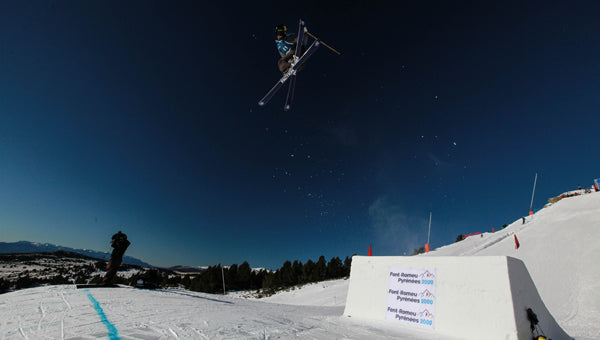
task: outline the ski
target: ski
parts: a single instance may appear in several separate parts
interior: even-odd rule
[[[258,103],[260,106],[264,106],[274,95],[292,75],[295,75],[298,67],[304,63],[316,50],[319,47],[320,43],[318,40],[315,40],[305,52],[297,61],[282,77],[273,87]]]
[[[291,74],[293,70],[289,69],[283,76],[273,87],[258,103],[260,106],[264,106],[277,92],[283,85],[291,75]]]
[[[290,80],[288,91],[284,107],[284,111],[289,111],[291,107],[291,103],[293,99],[295,86],[296,79],[296,75],[293,75]]]
[[[304,47],[304,34],[305,26],[304,21],[300,19],[295,54],[293,58],[293,65],[297,63],[300,57],[302,48]],[[293,100],[296,78],[295,74],[291,76],[291,77],[284,107],[284,111],[289,111],[291,107],[291,103]]]

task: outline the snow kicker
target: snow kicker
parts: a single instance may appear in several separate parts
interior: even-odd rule
[[[439,336],[478,340],[490,334],[503,339],[532,339],[532,332],[526,309],[532,309],[538,316],[541,329],[553,340],[571,339],[559,326],[544,304],[522,260],[506,256],[446,257],[426,257],[422,256],[402,257],[385,257],[353,256],[350,280],[344,316],[383,320],[401,327],[416,328]]]

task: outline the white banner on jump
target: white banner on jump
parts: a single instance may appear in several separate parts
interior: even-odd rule
[[[404,323],[421,326],[429,328],[434,328],[435,324],[435,284],[436,278],[435,269],[395,268],[390,267],[389,270],[387,300],[386,314],[386,318],[399,321]]]

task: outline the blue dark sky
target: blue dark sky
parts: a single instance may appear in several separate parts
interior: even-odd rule
[[[127,253],[158,266],[248,263],[255,267],[279,268],[285,261],[364,255],[372,244],[374,255],[402,255],[426,244],[429,212],[433,212],[431,248],[453,243],[457,235],[500,227],[528,213],[535,174],[539,175],[533,207],[540,210],[549,198],[581,185],[587,188],[600,174],[599,141],[600,27],[598,2],[499,1],[495,3],[431,1],[268,3],[255,2],[151,1],[10,1],[0,4],[0,240],[9,241],[27,240],[108,251],[110,236],[121,229],[133,243]],[[279,77],[273,27],[284,22],[294,32],[301,17],[311,32],[343,53],[341,57],[321,47],[298,77],[293,111],[283,112],[284,90],[263,108],[256,104]]]

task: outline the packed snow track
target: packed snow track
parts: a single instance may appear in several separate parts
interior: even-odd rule
[[[287,305],[179,290],[142,290],[128,287],[112,288],[78,289],[71,285],[63,285],[33,288],[0,295],[0,339],[95,339],[99,338],[120,339],[279,339],[298,338],[321,339],[363,339],[367,338],[388,339],[407,338],[432,339],[425,335],[403,333],[388,325],[373,323],[361,323],[342,316],[343,307],[326,307]]]

